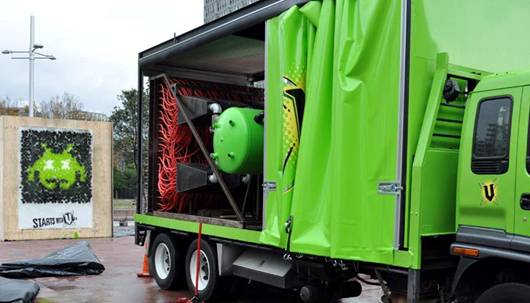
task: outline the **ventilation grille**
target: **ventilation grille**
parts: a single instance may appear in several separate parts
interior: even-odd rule
[[[502,160],[493,160],[487,159],[489,160],[473,160],[471,165],[473,173],[478,174],[500,174],[505,173],[508,169],[508,161],[504,159]]]
[[[465,107],[463,101],[456,101],[448,103],[443,100],[440,105],[431,143],[431,148],[459,149],[462,125]]]

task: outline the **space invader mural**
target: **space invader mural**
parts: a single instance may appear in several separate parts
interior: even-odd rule
[[[50,190],[56,189],[58,187],[62,190],[69,190],[76,181],[84,183],[86,182],[86,172],[84,166],[79,163],[76,158],[72,156],[71,152],[74,144],[68,144],[66,148],[60,153],[56,153],[46,144],[40,144],[44,149],[42,156],[37,160],[27,169],[28,181],[35,183],[37,178],[41,185]]]
[[[90,131],[80,130],[33,128],[20,128],[20,178],[19,229],[40,229],[92,227],[92,135]]]

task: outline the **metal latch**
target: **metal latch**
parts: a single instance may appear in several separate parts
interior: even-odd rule
[[[264,190],[267,191],[275,191],[277,187],[276,184],[276,182],[272,181],[265,181],[262,185]]]
[[[380,182],[378,185],[378,193],[381,194],[387,194],[396,195],[400,193],[403,189],[403,188],[399,182]]]

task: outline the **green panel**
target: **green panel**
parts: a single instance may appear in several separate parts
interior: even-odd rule
[[[458,152],[454,151],[432,149],[427,152],[421,177],[422,184],[418,184],[424,189],[421,194],[422,208],[421,212],[422,214],[420,221],[420,235],[426,235],[450,233],[455,233],[454,221],[455,223],[455,203],[456,187],[454,182],[456,178],[458,159]]]
[[[530,168],[527,156],[529,150],[528,145],[530,119],[529,115],[530,111],[530,87],[528,86],[523,88],[521,112],[519,122],[518,143],[517,158],[513,159],[516,164],[516,181],[515,198],[513,202],[515,210],[514,215],[514,234],[530,237],[530,222],[528,219],[530,215],[530,211],[523,209],[520,205],[521,198],[528,195],[530,192],[530,175],[529,170]],[[526,79],[530,80],[530,76]]]
[[[520,110],[520,103],[522,91],[521,87],[473,93],[466,110],[465,121],[463,132],[461,153],[459,160],[457,193],[457,225],[464,225],[479,226],[498,229],[513,233],[515,183],[517,151],[518,121]],[[511,96],[513,100],[511,119],[511,126],[509,158],[509,163],[507,172],[500,174],[476,174],[472,172],[471,167],[473,139],[477,112],[479,102],[485,99],[500,96]],[[495,198],[491,200],[486,199],[484,195],[484,186],[488,186],[493,183]]]
[[[522,86],[530,85],[530,70],[525,70],[523,71],[519,71],[489,75],[489,76],[484,78],[484,80],[479,83],[474,91],[482,91],[493,90],[511,87]]]
[[[235,240],[258,244],[259,240],[260,232],[245,229],[207,224],[203,224],[202,233],[206,235]],[[190,221],[187,221],[170,218],[159,217],[151,215],[137,214],[134,217],[136,223],[176,230],[193,233],[198,233],[198,229],[199,223]]]
[[[231,107],[222,113],[214,124],[214,131],[213,142],[214,152],[211,156],[222,171],[234,174],[242,174],[251,173],[258,174],[262,172],[263,166],[263,125],[254,121],[255,117],[264,111],[248,108]]]
[[[412,25],[417,29],[412,39],[418,39],[415,44],[415,54],[433,61],[437,53],[443,52],[448,53],[451,59],[451,63],[494,72],[503,72],[517,69],[530,68],[530,57],[528,53],[530,46],[530,40],[522,38],[527,36],[530,11],[530,1],[522,0],[499,1],[495,0],[412,0],[413,12]]]
[[[441,133],[438,119],[444,113],[442,93],[448,73],[448,54],[439,54],[437,62],[437,68],[433,79],[425,113],[413,164],[411,190],[410,220],[409,249],[415,252],[413,266],[417,268],[421,265],[421,236],[454,232],[455,183],[458,154],[458,150],[451,149],[455,146],[447,143],[443,147],[437,134]],[[455,134],[460,135],[460,130]]]
[[[461,148],[463,144],[459,140],[433,136],[425,136],[431,141],[422,146],[419,132],[424,132],[426,127],[436,126],[436,132],[443,130],[443,124],[425,120],[428,112],[427,100],[435,81],[436,55],[443,52],[448,53],[451,63],[489,71],[503,71],[530,66],[530,58],[527,54],[530,47],[530,39],[514,39],[514,37],[525,36],[527,30],[528,18],[530,11],[530,2],[522,0],[500,2],[496,0],[482,0],[479,5],[476,0],[412,0],[409,106],[407,158],[408,170],[407,204],[410,208],[409,243],[409,249],[415,252],[421,251],[420,242],[421,235],[441,234],[455,230],[447,224],[453,222],[452,214],[455,210],[455,169],[456,153],[443,150]],[[438,110],[438,118],[462,120],[462,110],[444,107]],[[472,71],[457,67],[458,75],[475,77]],[[421,256],[416,254],[416,266]],[[477,184],[472,184],[473,189],[479,188]],[[455,131],[445,128],[450,134]],[[450,69],[456,67],[451,64]]]

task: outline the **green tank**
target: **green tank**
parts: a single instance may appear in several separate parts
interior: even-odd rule
[[[213,125],[214,130],[213,143],[214,153],[211,155],[220,169],[224,172],[234,174],[260,174],[263,170],[263,136],[264,130],[261,115],[263,111],[249,108],[231,107],[224,111]]]

